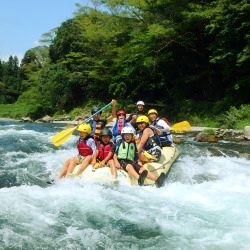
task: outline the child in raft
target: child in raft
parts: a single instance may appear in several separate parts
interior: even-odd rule
[[[94,154],[96,150],[96,144],[94,139],[90,136],[91,132],[91,128],[89,124],[82,124],[78,126],[77,130],[79,134],[79,138],[77,142],[78,154],[78,155],[79,156],[70,158],[66,161],[58,175],[57,179],[61,179],[62,177],[66,177],[70,175],[78,164],[82,164],[84,166],[88,166],[92,160]]]
[[[113,157],[115,150],[115,146],[113,142],[111,140],[113,135],[112,134],[111,130],[107,128],[105,128],[101,130],[100,136],[100,140],[98,144],[98,147],[93,157],[91,164],[93,167],[93,169],[101,168],[105,166],[111,167],[110,168],[111,175],[111,179],[114,183],[118,183],[117,176],[117,170],[114,163]]]
[[[138,153],[136,144],[134,140],[134,129],[130,127],[124,127],[121,132],[122,136],[122,140],[118,140],[120,141],[116,144],[116,150],[114,155],[114,159],[115,165],[117,168],[121,168],[128,173],[128,175],[138,180],[138,184],[139,186],[143,186],[146,178],[155,181],[155,185],[158,187],[162,187],[165,177],[164,175],[161,175],[157,178],[153,173],[149,172],[143,168],[138,156]]]

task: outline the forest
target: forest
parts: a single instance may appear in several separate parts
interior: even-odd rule
[[[144,100],[148,108],[156,107],[162,115],[167,115],[173,121],[190,120],[194,123],[208,120],[234,127],[238,119],[244,120],[245,124],[250,122],[250,0],[99,0],[92,0],[93,7],[89,7],[82,4],[76,3],[76,10],[72,18],[64,21],[60,26],[42,35],[39,46],[28,49],[20,63],[15,55],[10,56],[7,62],[0,60],[0,117],[8,117],[18,119],[24,116],[30,116],[33,120],[46,115],[55,116],[66,112],[73,115],[85,107],[94,104],[102,105],[109,102],[113,98],[117,99],[120,108],[126,107],[128,112],[135,108],[135,101]]]

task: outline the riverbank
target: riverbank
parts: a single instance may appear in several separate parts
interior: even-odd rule
[[[227,129],[216,128],[200,126],[191,126],[190,130],[186,131],[173,131],[173,134],[180,134],[187,133],[191,136],[195,137],[198,133],[205,131],[215,131],[216,136],[221,139],[237,141],[238,140],[242,140],[246,139],[244,137],[243,130]],[[61,124],[67,126],[74,126],[78,124],[78,120],[56,120],[50,119],[52,120],[46,121],[50,123]],[[6,121],[27,122],[46,123],[45,121],[37,120],[39,121],[34,121],[27,119],[28,120],[21,119],[23,120],[19,120],[8,118],[6,118],[0,117],[0,121]],[[114,126],[116,119],[114,118],[107,126],[108,128],[112,128]]]
[[[0,116],[0,121],[19,121],[19,120],[8,118],[1,118]]]

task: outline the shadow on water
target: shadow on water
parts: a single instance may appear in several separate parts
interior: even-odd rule
[[[30,174],[26,172],[28,171],[20,171],[19,169],[18,173],[6,171],[2,171],[0,174],[0,188],[6,188],[15,187],[23,185],[30,185],[28,186],[36,185],[44,188],[49,186],[46,182],[46,181],[39,178]]]
[[[86,216],[87,216],[87,220],[91,227],[92,228],[101,229],[99,228],[108,229],[105,227],[111,227],[110,230],[111,231],[115,230],[119,231],[122,235],[132,236],[138,239],[147,239],[157,237],[162,235],[158,226],[154,227],[153,225],[150,225],[150,227],[146,227],[146,225],[142,223],[141,225],[138,224],[138,220],[136,223],[129,222],[124,219],[116,219],[109,217],[105,214],[105,220],[103,214],[99,214],[87,213]]]
[[[200,174],[194,175],[192,179],[198,184],[200,184],[204,182],[215,181],[219,180],[220,178],[216,175],[205,173],[207,174]]]
[[[15,186],[19,186],[22,184],[18,183],[17,177],[16,175],[12,173],[8,173],[7,171],[4,171],[0,173],[0,188],[4,188],[7,187],[7,188]]]

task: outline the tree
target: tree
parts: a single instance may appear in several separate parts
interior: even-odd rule
[[[221,0],[217,1],[214,1],[208,10],[209,22],[206,26],[207,39],[212,42],[208,45],[208,49],[210,52],[210,62],[217,73],[216,75],[220,83],[224,88],[224,92],[222,95],[226,98],[227,102],[232,103],[237,106],[243,103],[249,103],[250,99],[249,95],[250,87],[249,81],[250,81],[249,71],[250,55],[250,22],[249,18],[250,10],[250,4],[243,0],[236,0],[232,1],[226,0]]]

